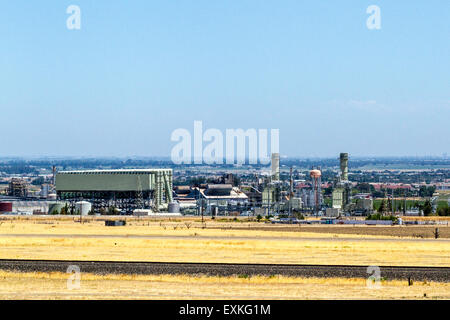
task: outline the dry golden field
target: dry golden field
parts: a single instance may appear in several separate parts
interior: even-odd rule
[[[148,276],[140,275],[110,275],[102,276],[90,274],[82,274],[79,288],[68,289],[67,282],[70,275],[62,273],[16,273],[0,271],[0,299],[225,299],[358,299],[450,299],[450,283],[416,282],[409,286],[406,281],[383,281],[378,289],[368,287],[364,279],[319,278],[271,277],[258,276],[249,278],[192,276],[182,275],[177,276],[169,275]]]
[[[253,222],[206,221],[206,227],[197,219],[127,219],[127,227],[105,227],[103,221],[96,219],[88,219],[82,224],[72,217],[58,219],[26,218],[0,220],[0,259],[41,259],[130,261],[259,263],[373,265],[450,266],[450,239],[424,239],[400,234],[403,227],[392,227],[388,230],[371,227],[323,226],[276,226]],[[19,273],[0,271],[0,299],[450,299],[450,283],[416,282],[410,287],[406,281],[383,281],[380,289],[367,288],[365,279],[275,277],[218,277],[179,275],[107,275],[81,274],[81,288],[69,290],[67,286],[68,273]],[[414,232],[424,232],[430,229],[419,229]],[[379,236],[375,231],[384,230]],[[298,232],[289,228],[300,228]]]
[[[76,223],[69,219],[50,220],[39,219],[5,220],[0,223],[0,259],[51,259],[84,260],[141,261],[185,262],[271,263],[301,264],[384,265],[415,266],[450,266],[450,239],[423,239],[419,238],[352,234],[343,234],[316,232],[288,232],[273,228],[277,231],[257,230],[250,222],[247,228],[229,229],[234,223],[222,223],[208,221],[208,228],[204,230],[199,222],[184,220],[158,221],[133,219],[124,227],[105,227],[103,222],[93,220],[85,224]]]

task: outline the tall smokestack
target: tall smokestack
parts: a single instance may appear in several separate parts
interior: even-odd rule
[[[55,186],[56,169],[56,166],[52,166],[52,185]]]
[[[340,162],[341,176],[341,180],[344,181],[348,181],[348,153],[340,153]]]
[[[280,157],[279,153],[272,153],[271,162],[272,175],[272,179],[275,181],[279,181],[280,177],[280,168],[279,170]]]
[[[291,166],[290,171],[290,199],[294,198],[293,197],[294,192],[293,191],[293,169]]]

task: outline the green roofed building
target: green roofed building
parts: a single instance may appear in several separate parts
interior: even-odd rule
[[[61,171],[56,174],[56,188],[58,199],[68,201],[73,204],[78,201],[86,200],[92,203],[92,207],[95,213],[102,213],[114,207],[123,213],[131,214],[136,209],[151,209],[158,210],[161,206],[172,202],[172,194],[173,178],[172,169],[121,169],[119,170],[94,170],[72,171]]]

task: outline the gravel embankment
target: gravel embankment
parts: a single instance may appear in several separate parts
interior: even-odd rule
[[[139,262],[78,261],[69,261],[21,260],[0,260],[0,270],[23,272],[66,272],[70,265],[77,265],[82,272],[98,274],[183,274],[194,275],[201,274],[206,275],[227,276],[236,275],[241,276],[264,275],[276,275],[306,277],[333,277],[356,278],[368,278],[373,272],[368,273],[368,266],[339,266],[317,265],[281,265],[257,264],[188,263]],[[409,278],[414,281],[429,281],[450,282],[450,267],[418,267],[380,266],[380,277],[389,280],[405,280]]]

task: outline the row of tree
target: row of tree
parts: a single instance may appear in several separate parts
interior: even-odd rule
[[[383,190],[385,189],[376,190],[374,186],[368,183],[358,183],[355,187],[353,191],[355,193],[370,193],[373,197],[378,198],[382,198],[387,194],[392,195],[392,192],[395,197],[411,197],[415,196],[424,197],[431,197],[434,193],[437,187],[433,186],[421,186],[418,190],[406,189],[400,188],[392,190]]]

